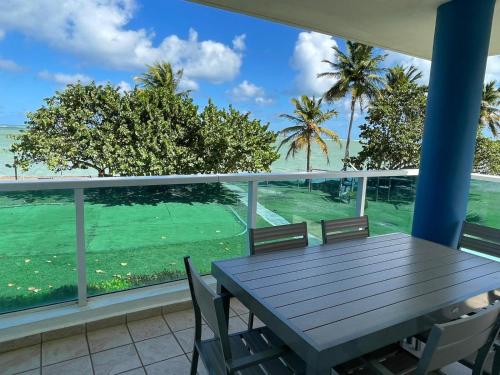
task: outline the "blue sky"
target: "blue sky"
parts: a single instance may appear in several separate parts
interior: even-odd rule
[[[302,94],[320,95],[331,82],[317,79],[315,74],[328,68],[321,59],[335,59],[331,46],[335,44],[344,49],[344,40],[178,0],[159,1],[147,0],[1,0],[0,8],[0,124],[23,124],[26,112],[40,108],[43,99],[75,80],[103,82],[108,81],[126,90],[134,85],[133,77],[145,70],[145,65],[160,60],[169,60],[176,68],[183,68],[185,73],[184,87],[192,89],[195,101],[202,107],[210,97],[219,106],[233,105],[242,111],[251,111],[254,117],[270,123],[272,129],[277,130],[287,125],[279,117],[280,113],[293,111],[289,99]],[[424,71],[424,81],[428,76],[430,62],[378,49],[377,53],[387,53],[386,66],[397,63],[414,64]],[[348,99],[331,105],[340,113],[338,117],[327,124],[345,138],[347,125],[346,115]],[[492,58],[488,67],[487,79],[500,75],[500,62]],[[363,114],[356,114],[356,124],[363,122]],[[355,128],[354,137],[359,133]]]

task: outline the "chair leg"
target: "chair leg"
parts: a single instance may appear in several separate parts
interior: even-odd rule
[[[500,348],[495,345],[494,358],[492,368],[492,374],[490,375],[499,375],[500,373]]]
[[[248,321],[248,330],[249,330],[253,329],[254,317],[254,313],[250,312],[249,314]]]
[[[190,375],[195,375],[197,374],[198,364],[199,355],[198,350],[195,345],[192,355]]]

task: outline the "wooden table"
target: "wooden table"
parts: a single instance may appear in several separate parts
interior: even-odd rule
[[[258,255],[214,262],[211,270],[222,289],[234,296],[250,309],[307,363],[307,374],[328,374],[331,367],[386,345],[427,330],[436,322],[453,319],[491,301],[496,295],[495,289],[500,288],[500,263],[403,234],[397,233],[340,243]]]

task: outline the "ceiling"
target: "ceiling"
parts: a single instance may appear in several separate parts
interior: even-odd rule
[[[422,58],[431,59],[433,38],[437,7],[448,0],[189,0],[199,3],[253,16],[298,27],[344,38]],[[500,11],[495,11],[489,54],[493,55],[500,54]]]

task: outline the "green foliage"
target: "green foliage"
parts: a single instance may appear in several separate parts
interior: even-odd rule
[[[312,170],[311,161],[311,143],[314,142],[318,145],[329,162],[329,151],[326,143],[321,136],[325,134],[340,145],[340,140],[337,134],[333,131],[320,125],[338,114],[335,110],[323,111],[321,107],[322,103],[322,99],[317,100],[303,95],[300,99],[292,98],[292,103],[295,107],[293,115],[287,114],[281,114],[282,117],[294,123],[295,124],[282,130],[278,133],[285,137],[280,144],[279,148],[289,143],[290,145],[286,156],[287,160],[290,156],[294,157],[297,152],[305,147],[306,151],[307,162],[306,171],[309,172]]]
[[[98,171],[99,176],[128,175],[158,175],[204,173],[220,173],[269,171],[271,163],[280,156],[273,148],[277,135],[259,121],[250,119],[248,114],[241,113],[233,108],[219,109],[211,102],[201,112],[187,93],[177,93],[167,86],[137,88],[123,94],[109,84],[103,86],[92,83],[85,85],[79,83],[67,86],[64,90],[45,100],[45,105],[36,111],[28,114],[27,130],[18,136],[11,150],[19,157],[19,165],[26,169],[33,163],[44,163],[53,171],[90,168]]]
[[[356,168],[383,169],[418,168],[419,164],[421,143],[426,105],[426,91],[424,87],[410,81],[404,80],[397,84],[393,84],[389,89],[384,89],[381,95],[372,102],[369,108],[366,123],[360,126],[360,142],[364,146],[358,156],[351,159]]]
[[[328,72],[320,73],[317,77],[325,77],[334,78],[336,81],[333,85],[324,95],[325,99],[329,101],[333,101],[351,94],[351,111],[344,160],[344,169],[346,169],[349,156],[349,151],[352,127],[356,103],[358,103],[362,110],[365,98],[370,100],[378,96],[380,87],[383,82],[381,75],[383,71],[379,64],[385,59],[385,55],[374,55],[373,47],[358,42],[347,41],[347,53],[344,53],[341,49],[336,46],[331,47],[335,51],[336,61],[323,60],[334,70]]]
[[[476,141],[476,146],[474,164],[474,172],[495,175],[500,175],[500,141],[491,139],[479,134],[479,135]]]
[[[494,136],[498,136],[498,132],[500,129],[500,111],[499,107],[500,103],[500,89],[496,85],[496,81],[491,81],[484,85],[482,94],[482,98],[480,110],[480,115],[479,124],[481,128],[487,127]]]
[[[182,79],[183,74],[183,70],[181,69],[175,72],[173,70],[172,66],[167,62],[160,62],[155,64],[147,66],[148,70],[144,73],[134,79],[141,85],[146,88],[165,88],[172,92],[176,92]]]

